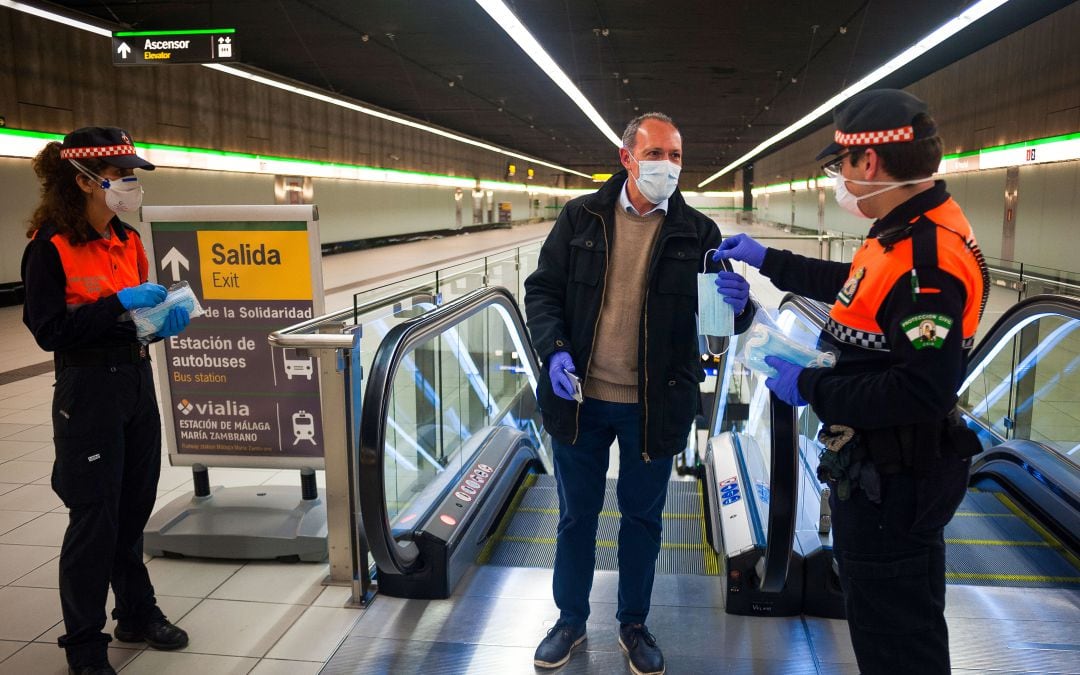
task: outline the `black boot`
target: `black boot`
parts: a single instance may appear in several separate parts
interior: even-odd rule
[[[644,624],[620,624],[619,633],[619,642],[621,647],[627,654],[631,671],[636,675],[663,675],[665,671],[665,664],[663,655],[654,637]]]
[[[114,632],[116,639],[122,642],[145,642],[150,647],[160,650],[175,650],[187,646],[189,638],[186,632],[163,618],[148,623],[141,627],[136,628],[118,623]]]

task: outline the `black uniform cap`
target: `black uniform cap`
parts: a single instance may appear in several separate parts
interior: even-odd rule
[[[73,160],[96,158],[116,167],[123,168],[154,170],[155,166],[138,156],[129,135],[124,130],[113,127],[84,127],[67,134],[62,142],[60,154],[62,159]]]
[[[910,93],[895,89],[876,89],[861,92],[840,104],[833,112],[835,128],[834,141],[816,156],[817,160],[840,153],[844,148],[852,146],[860,147],[912,141],[937,135],[936,127],[913,129],[913,120],[920,114],[929,112],[927,104]]]

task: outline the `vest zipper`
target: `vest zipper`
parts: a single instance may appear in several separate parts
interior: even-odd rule
[[[589,357],[585,365],[585,371],[582,380],[582,392],[586,388],[596,335],[606,296],[607,279],[609,268],[609,253],[610,249],[606,227],[606,223],[601,215],[594,212],[584,206],[583,209],[598,218],[601,222],[605,243],[605,260],[603,286],[601,297],[601,304],[594,323],[594,329],[589,351]],[[575,433],[570,445],[576,444],[580,429],[579,417],[582,404],[578,403],[576,407],[575,418]]]

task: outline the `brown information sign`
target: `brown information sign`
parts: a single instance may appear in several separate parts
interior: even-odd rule
[[[166,286],[181,280],[188,282],[208,314],[194,319],[182,334],[164,340],[164,362],[157,366],[162,388],[170,393],[161,403],[171,428],[170,449],[174,449],[173,464],[208,463],[219,466],[295,466],[298,462],[278,463],[279,458],[296,458],[301,466],[322,466],[323,440],[317,361],[313,355],[287,349],[272,349],[266,338],[270,332],[321,314],[320,276],[312,273],[311,234],[308,221],[153,221],[145,213],[152,235],[158,282]]]

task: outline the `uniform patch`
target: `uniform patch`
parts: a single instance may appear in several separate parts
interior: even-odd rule
[[[901,320],[901,327],[916,350],[931,347],[937,349],[941,349],[946,338],[954,323],[953,319],[943,314],[925,313],[911,316]]]
[[[849,306],[853,300],[861,281],[865,275],[866,269],[863,265],[855,270],[851,277],[847,280],[838,294],[837,299],[845,306]]]

